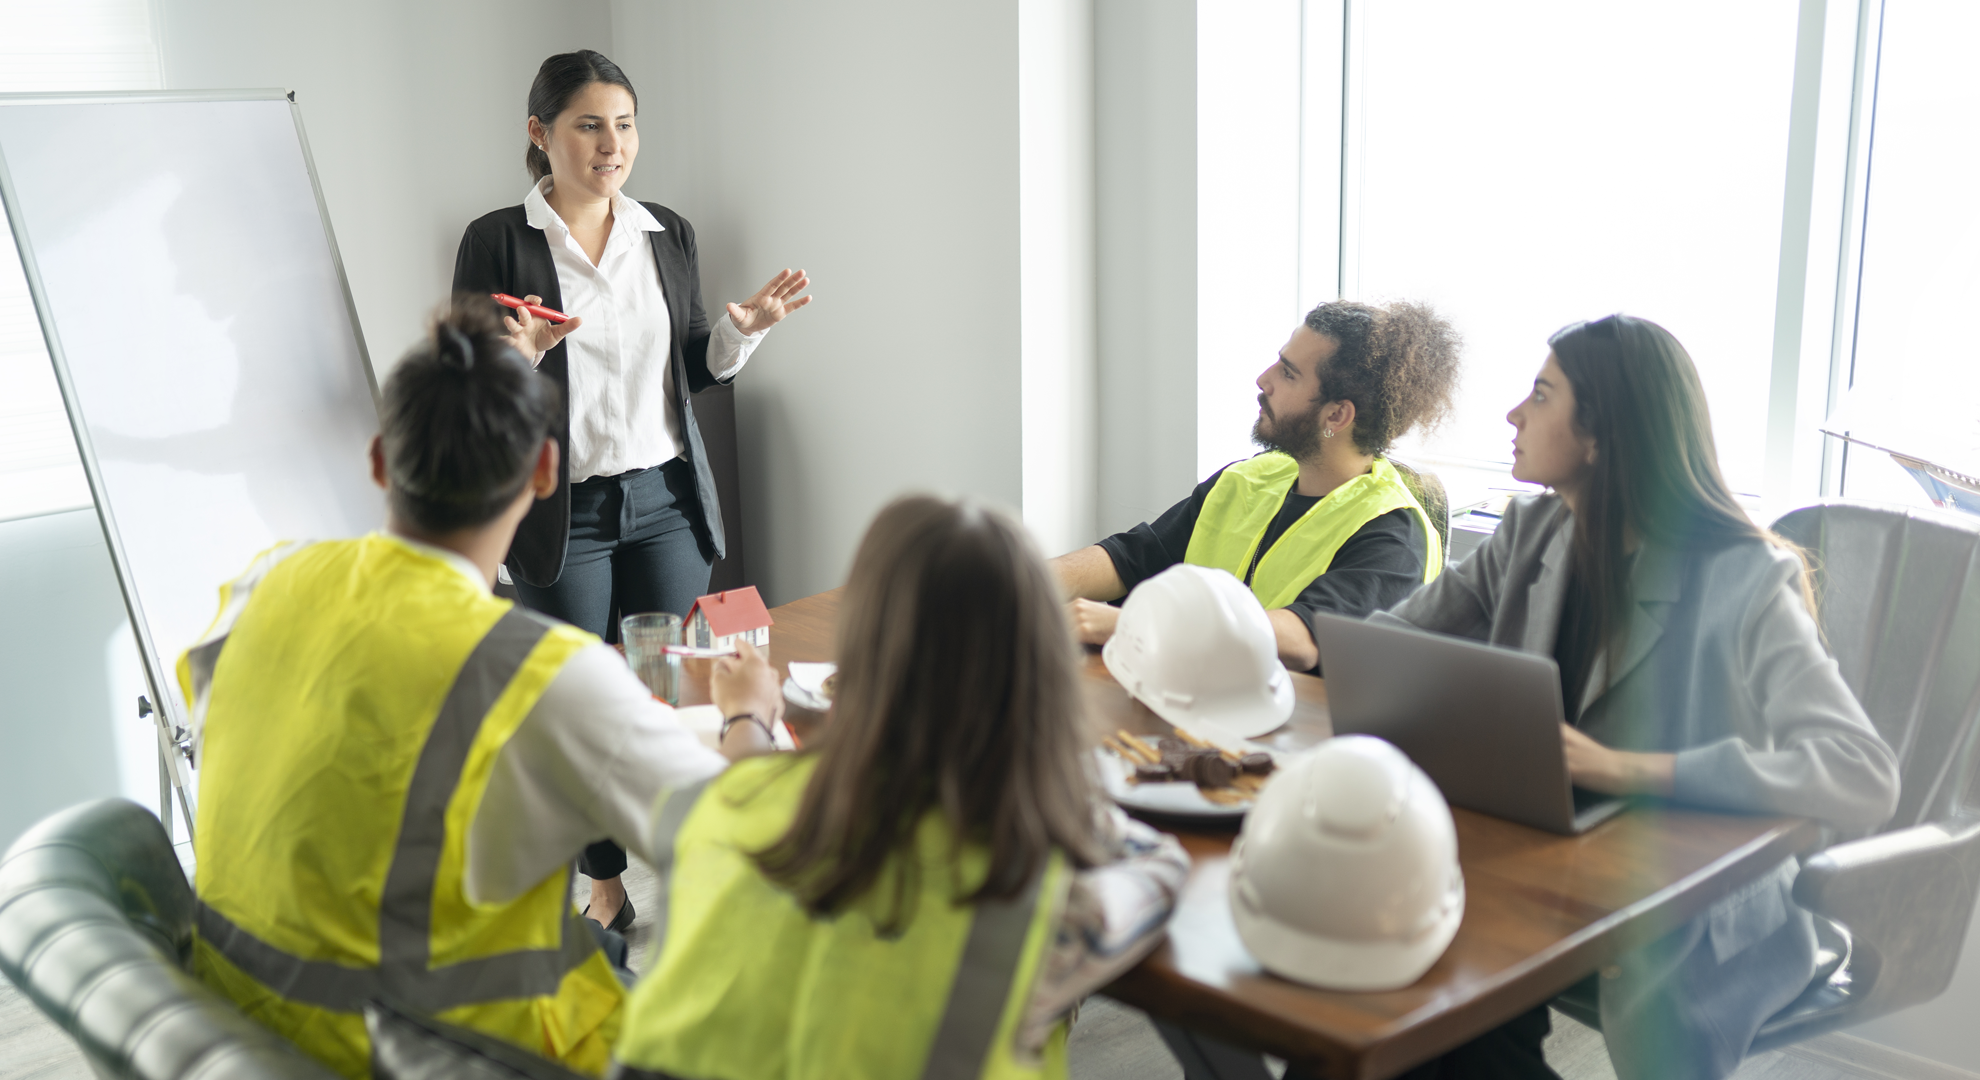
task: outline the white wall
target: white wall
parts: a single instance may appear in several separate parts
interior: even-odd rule
[[[1094,172],[1094,0],[1018,0],[1018,106],[1019,110],[1022,454],[1023,518],[1048,553],[1056,554],[1089,544],[1095,537],[1096,432],[1096,360]]]
[[[611,15],[605,0],[563,0],[551,3],[496,0],[401,3],[365,0],[334,4],[265,3],[254,0],[159,0],[156,7],[167,89],[284,87],[295,91],[374,368],[381,377],[418,336],[429,312],[448,295],[457,245],[467,222],[491,210],[519,203],[530,181],[522,165],[528,87],[546,56],[586,46],[611,53]]]
[[[816,302],[773,331],[737,381],[745,533],[751,574],[773,604],[840,585],[867,521],[892,496],[914,490],[972,494],[1016,510],[1021,504],[1017,0],[970,4],[877,0],[832,4],[784,0],[732,5],[663,0],[613,0],[614,55],[640,91],[642,152],[627,191],[674,208],[695,224],[708,308],[746,296],[781,267],[802,267],[813,275]]]
[[[1095,0],[1095,148],[1098,359],[1096,534],[1117,531],[1154,517],[1187,494],[1197,481],[1196,373],[1197,369],[1197,4],[1192,0]]]
[[[1248,437],[1257,414],[1255,377],[1271,364],[1303,314],[1300,305],[1301,0],[1224,0],[1197,5],[1197,84],[1198,134],[1195,163],[1198,201],[1197,468],[1200,477],[1256,452]]]
[[[122,794],[157,809],[156,742],[152,722],[137,715],[137,697],[147,691],[123,603],[94,509],[0,522],[0,614],[0,775],[0,850],[39,818],[74,803]]]

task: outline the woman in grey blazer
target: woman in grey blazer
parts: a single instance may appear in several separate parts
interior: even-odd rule
[[[1799,815],[1821,820],[1838,836],[1868,832],[1895,812],[1898,766],[1827,654],[1814,621],[1806,567],[1798,551],[1751,521],[1730,493],[1719,470],[1702,388],[1688,354],[1669,332],[1649,321],[1618,315],[1559,331],[1530,395],[1507,415],[1516,430],[1513,476],[1553,491],[1514,500],[1490,542],[1390,611],[1374,617],[1556,657],[1570,720],[1561,733],[1575,784],[1605,793],[1657,795],[1700,807]],[[1605,972],[1599,987],[1604,1033],[1619,1077],[1724,1077],[1738,1065],[1762,1021],[1796,997],[1814,973],[1815,941],[1811,917],[1790,899],[1797,863],[1791,861]],[[1537,1052],[1547,1028],[1543,1011],[1456,1053],[1484,1053],[1464,1074],[1553,1076]]]

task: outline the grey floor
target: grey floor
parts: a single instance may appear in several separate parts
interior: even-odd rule
[[[1070,1074],[1078,1080],[1180,1080],[1181,1071],[1143,1013],[1103,997],[1094,997],[1083,1006],[1069,1041]],[[0,979],[0,1080],[94,1080],[74,1042],[47,1020],[4,979]],[[1876,1068],[1853,1067],[1828,1055],[1792,1050],[1755,1056],[1737,1072],[1737,1080],[1902,1080],[1907,1074]],[[1554,1033],[1547,1045],[1548,1060],[1565,1080],[1615,1080],[1600,1034],[1555,1013]],[[634,970],[643,965],[649,912],[655,911],[656,882],[650,870],[636,862],[625,877],[638,915],[629,937]],[[589,883],[580,877],[575,892],[580,907],[588,899]],[[1935,1071],[1914,1073],[1921,1079],[1945,1075]]]

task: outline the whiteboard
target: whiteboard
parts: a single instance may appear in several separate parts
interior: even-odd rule
[[[201,636],[216,614],[219,585],[239,575],[256,553],[283,540],[358,536],[383,522],[384,496],[371,482],[365,449],[378,428],[374,381],[294,104],[279,90],[193,94],[0,95],[0,191],[126,600],[140,653],[164,723],[190,726],[173,672],[178,654]]]

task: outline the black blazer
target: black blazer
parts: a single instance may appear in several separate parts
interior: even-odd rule
[[[671,322],[669,362],[673,371],[674,402],[695,482],[701,512],[694,526],[705,553],[719,560],[727,552],[716,486],[689,396],[717,383],[706,362],[710,333],[701,298],[693,227],[673,211],[654,203],[641,203],[665,228],[649,233]],[[542,296],[545,307],[562,309],[559,283],[545,232],[527,225],[524,207],[518,205],[491,212],[468,225],[460,245],[453,282],[454,291]],[[506,562],[512,575],[535,587],[550,587],[562,574],[569,532],[569,386],[567,345],[560,343],[546,354],[538,369],[553,379],[566,397],[555,431],[561,455],[557,493],[534,504],[518,529]]]

